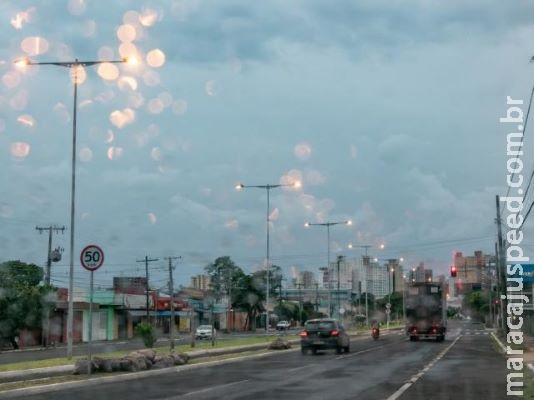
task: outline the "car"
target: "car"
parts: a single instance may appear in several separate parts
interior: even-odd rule
[[[278,330],[288,330],[290,328],[291,324],[287,321],[284,320],[277,323],[276,328]]]
[[[195,334],[195,338],[200,340],[201,339],[211,339],[212,337],[212,333],[215,337],[216,333],[216,330],[210,325],[201,325],[196,329]]]
[[[316,354],[318,350],[323,350],[334,349],[339,355],[343,352],[350,353],[350,338],[342,324],[336,319],[322,318],[309,320],[305,323],[304,330],[299,334],[301,338],[301,350],[302,354],[306,354],[310,351],[314,354]]]

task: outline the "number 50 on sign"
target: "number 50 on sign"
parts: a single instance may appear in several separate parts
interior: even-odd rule
[[[103,264],[104,260],[104,255],[103,251],[99,246],[95,245],[89,245],[84,248],[81,253],[80,258],[81,265],[86,269],[90,271],[94,271],[98,269]]]

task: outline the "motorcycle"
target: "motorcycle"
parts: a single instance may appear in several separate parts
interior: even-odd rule
[[[372,333],[371,331],[372,337],[375,341],[376,340],[379,338],[379,328],[375,328],[377,327],[373,328],[372,329]]]

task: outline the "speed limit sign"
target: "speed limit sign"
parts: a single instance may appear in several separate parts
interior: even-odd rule
[[[94,271],[98,269],[103,264],[104,260],[104,254],[102,250],[99,246],[93,245],[89,245],[84,248],[81,253],[80,257],[81,265],[86,269],[90,271]]]

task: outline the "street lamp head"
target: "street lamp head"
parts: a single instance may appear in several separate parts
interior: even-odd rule
[[[379,245],[379,247],[381,250],[385,249],[385,244],[383,243]]]
[[[373,260],[374,262],[378,262],[378,258],[375,257]]]
[[[353,247],[352,243],[349,243],[347,247],[350,249],[354,248]]]
[[[305,227],[309,227],[310,225],[310,223],[309,222],[305,222],[304,225]]]
[[[241,191],[244,187],[244,185],[240,183],[239,183],[235,185],[235,189],[238,191]]]
[[[399,260],[400,262],[404,262],[404,258],[402,256]]]
[[[352,226],[351,225],[353,224],[352,220],[348,220],[346,221],[346,225]]]
[[[22,57],[24,58],[19,58],[14,61],[14,64],[19,68],[23,68],[29,65],[30,65],[31,61],[26,57]]]
[[[137,65],[139,62],[137,58],[138,57],[132,56],[126,56],[128,57],[123,57],[122,60],[123,63],[133,66]]]
[[[298,189],[300,189],[302,186],[302,182],[298,180],[297,180],[293,182],[293,188]]]

